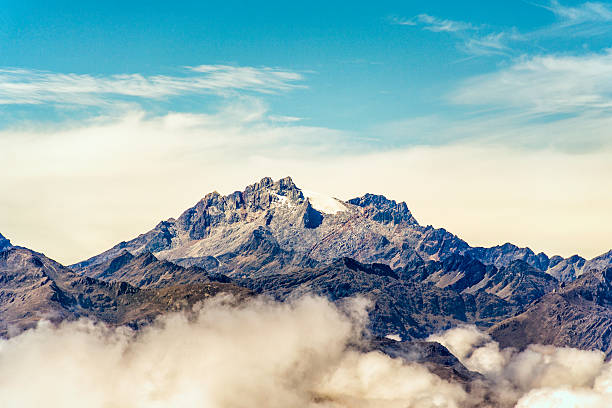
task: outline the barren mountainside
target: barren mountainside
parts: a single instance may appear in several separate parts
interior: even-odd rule
[[[33,326],[42,319],[58,322],[66,319],[71,320],[81,317],[88,317],[114,325],[128,324],[134,327],[150,322],[155,316],[165,312],[187,308],[197,302],[222,292],[228,292],[240,297],[250,295],[250,290],[230,284],[214,282],[186,285],[171,284],[161,289],[141,289],[124,282],[108,282],[80,275],[41,254],[24,248],[13,247],[0,251],[0,336],[10,335]]]

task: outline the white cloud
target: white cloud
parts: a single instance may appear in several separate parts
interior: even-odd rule
[[[485,26],[479,26],[466,22],[452,20],[440,18],[426,14],[421,14],[409,19],[405,19],[395,18],[391,21],[399,25],[416,26],[428,31],[450,33],[459,41],[461,50],[473,56],[502,55],[508,54],[511,50],[507,44],[511,41],[521,40],[521,36],[515,29],[507,31],[492,32]]]
[[[234,307],[218,298],[205,303],[190,319],[180,314],[169,315],[137,334],[125,328],[114,330],[85,321],[64,324],[56,329],[45,323],[10,340],[0,340],[0,405],[5,408],[63,407],[68,408],[85,406],[95,408],[118,406],[128,408],[203,407],[226,408],[234,407],[307,408],[375,408],[379,407],[450,408],[465,406],[469,399],[461,387],[444,381],[421,366],[392,359],[378,352],[363,353],[351,349],[350,345],[360,341],[359,333],[364,326],[364,302],[354,301],[343,311],[321,298],[307,298],[284,304],[259,299]]]
[[[461,31],[470,30],[474,28],[471,24],[459,21],[455,21],[446,19],[442,19],[426,14],[421,14],[416,17],[416,20],[424,26],[426,30],[437,32],[456,32]]]
[[[612,50],[606,50],[605,52],[580,56],[560,56],[550,55],[521,58],[508,67],[496,72],[472,78],[465,82],[458,90],[451,94],[451,102],[459,104],[481,105],[496,108],[509,108],[518,109],[534,114],[580,113],[586,111],[598,111],[609,110],[612,106]]]
[[[557,17],[558,22],[529,31],[520,31],[515,27],[506,28],[502,27],[495,28],[489,25],[477,25],[467,22],[451,20],[425,14],[421,14],[409,19],[395,18],[391,20],[396,24],[420,27],[425,30],[436,32],[444,32],[452,34],[457,41],[459,49],[472,57],[487,56],[517,56],[534,46],[539,47],[538,41],[558,38],[591,37],[608,33],[612,28],[608,23],[612,21],[612,8],[608,3],[594,2],[586,2],[574,7],[566,6],[555,0],[545,3],[530,3],[550,11]]]
[[[205,93],[226,95],[238,91],[251,91],[261,93],[271,93],[293,89],[302,86],[298,83],[303,79],[301,74],[285,70],[265,67],[241,67],[222,65],[204,65],[196,67],[188,67],[187,72],[180,76],[157,75],[149,76],[138,74],[105,75],[68,74],[20,69],[0,69],[0,104],[39,104],[48,103],[90,105],[99,105],[119,96],[123,97],[150,98],[156,99],[183,94]]]
[[[463,45],[463,49],[469,54],[477,56],[482,55],[506,55],[510,50],[507,44],[509,36],[506,32],[499,32],[497,33],[492,33],[481,36],[473,36],[465,39]]]
[[[564,22],[566,24],[576,24],[592,22],[607,22],[612,21],[612,9],[609,4],[598,2],[586,2],[574,7],[562,5],[558,0],[552,0],[546,5],[538,5],[541,7],[548,9]]]
[[[293,122],[297,122],[303,120],[303,118],[291,116],[277,115],[272,115],[268,116],[268,119],[275,122],[287,122],[285,123]]]
[[[600,352],[532,345],[522,352],[501,348],[486,335],[473,328],[456,328],[429,338],[447,346],[466,367],[484,376],[469,384],[469,394],[458,384],[445,381],[421,365],[391,358],[379,352],[359,352],[367,317],[364,299],[353,299],[338,307],[321,298],[306,297],[287,304],[259,298],[238,305],[229,297],[219,296],[199,305],[190,313],[162,315],[153,325],[136,332],[124,327],[115,329],[86,320],[63,323],[57,327],[45,322],[8,340],[0,338],[0,406],[8,408],[58,407],[67,408],[86,406],[96,408],[119,406],[127,408],[204,407],[225,408],[251,406],[311,408],[405,408],[464,408],[488,406],[525,408],[558,407],[566,408],[607,407],[612,396],[612,366]]]
[[[393,18],[393,22],[398,25],[421,26],[426,30],[436,32],[457,32],[476,29],[472,24],[463,22],[440,18],[426,14],[420,14],[410,19]]]
[[[588,407],[599,408],[607,407],[612,396],[612,363],[604,361],[604,353],[597,351],[590,351],[539,345],[531,345],[521,352],[514,349],[500,349],[498,344],[487,335],[472,327],[460,327],[430,337],[430,340],[437,341],[446,346],[467,368],[482,374],[490,381],[496,399],[501,403],[506,403],[508,407],[516,403],[515,408],[541,408],[548,407],[577,408]]]

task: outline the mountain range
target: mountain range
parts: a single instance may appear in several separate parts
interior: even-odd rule
[[[196,266],[231,276],[247,276],[285,271],[289,268],[315,265],[348,256],[362,263],[384,263],[394,269],[418,265],[430,261],[439,261],[452,254],[464,255],[488,265],[504,267],[516,260],[521,260],[563,282],[572,281],[586,270],[611,265],[612,251],[588,261],[578,255],[567,258],[540,253],[508,243],[490,248],[472,247],[457,236],[445,230],[419,224],[404,202],[398,203],[383,196],[370,194],[344,201],[300,190],[289,177],[275,181],[268,177],[240,191],[224,196],[216,192],[210,193],[175,219],[163,220],[153,229],[129,241],[125,241],[98,255],[71,266],[93,277],[99,265],[119,256],[124,250],[136,255],[151,251],[157,258],[185,266]]]
[[[475,324],[505,346],[524,347],[532,343],[602,350],[610,357],[612,351],[612,251],[589,260],[577,255],[567,258],[540,253],[508,243],[492,247],[474,247],[445,229],[420,225],[405,203],[370,194],[344,201],[300,189],[289,177],[274,181],[269,177],[231,194],[209,193],[179,216],[160,222],[155,228],[74,265],[64,266],[33,250],[14,246],[0,234],[0,335],[11,336],[30,327],[43,318],[54,321],[87,317],[115,325],[127,325],[138,328],[166,311],[188,309],[197,302],[221,292],[233,294],[238,300],[261,294],[281,301],[304,294],[318,294],[335,302],[357,295],[371,299],[370,328],[375,346],[389,353],[400,345],[390,346],[387,337],[402,338],[403,347],[437,350],[430,359],[438,361],[445,352],[423,340],[435,332],[465,324]]]

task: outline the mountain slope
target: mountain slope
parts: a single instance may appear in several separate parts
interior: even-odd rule
[[[245,278],[237,278],[236,282],[259,293],[269,295],[281,301],[307,294],[323,296],[334,302],[340,302],[346,298],[358,296],[368,299],[372,305],[369,315],[371,332],[377,336],[399,335],[404,339],[422,339],[438,331],[464,324],[475,324],[482,327],[487,327],[524,310],[531,298],[535,299],[553,288],[544,285],[541,291],[534,291],[533,284],[539,281],[528,274],[533,270],[538,275],[544,275],[547,282],[556,285],[555,279],[533,268],[521,261],[513,267],[520,271],[507,282],[489,287],[508,296],[505,300],[487,287],[476,288],[477,284],[459,290],[451,285],[441,287],[427,280],[407,279],[415,276],[403,270],[393,270],[385,264],[364,264],[350,258],[341,258],[329,264],[322,264],[312,268],[297,268],[276,274],[266,274]],[[457,267],[460,272],[469,275],[473,269]],[[466,289],[473,289],[470,294]],[[496,267],[491,267],[496,272]]]
[[[124,249],[118,256],[105,262],[84,268],[80,271],[83,275],[99,279],[111,281],[123,281],[142,289],[157,288],[173,285],[199,283],[208,283],[213,281],[230,282],[229,278],[222,275],[211,275],[205,269],[198,267],[185,267],[163,260],[159,260],[148,251],[135,256]]]
[[[199,301],[221,292],[233,293],[240,297],[249,295],[249,291],[234,285],[214,282],[179,286],[174,285],[159,289],[140,289],[123,282],[107,282],[80,275],[41,254],[25,248],[11,247],[0,252],[0,336],[10,335],[33,326],[42,318],[56,322],[85,316],[114,325],[128,324],[136,326],[149,322],[157,315],[164,312],[188,307]]]
[[[604,351],[608,356],[612,355],[612,267],[604,271],[592,270],[584,274],[576,280],[555,291],[547,294],[534,303],[524,312],[493,326],[490,330],[491,335],[504,347],[509,346],[523,348],[530,344],[548,344],[585,349],[598,349]]]
[[[612,249],[606,253],[596,257],[590,260],[586,261],[581,269],[582,273],[591,271],[592,270],[597,270],[602,271],[606,269],[612,265]]]

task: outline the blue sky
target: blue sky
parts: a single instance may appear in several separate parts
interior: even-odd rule
[[[90,75],[101,78],[121,74],[188,76],[186,66],[221,65],[276,68],[300,74],[299,89],[264,98],[274,114],[302,118],[304,124],[357,131],[363,137],[385,138],[371,129],[383,123],[442,113],[452,118],[480,112],[478,104],[449,102],[449,94],[462,86],[464,80],[508,68],[518,59],[544,55],[577,56],[603,52],[610,45],[612,8],[604,3],[514,1],[498,2],[469,1],[393,2],[308,2],[301,5],[284,2],[154,2],[12,1],[0,13],[0,66],[62,74]],[[220,101],[205,91],[186,94],[165,95],[152,101],[141,98],[135,101],[154,113],[165,110],[198,112],[214,110]],[[62,116],[67,113],[53,104],[4,106],[6,125],[16,118],[32,119]],[[69,117],[74,117],[75,108],[83,114],[91,113],[94,107],[71,106]],[[407,137],[391,143],[412,143],[414,138]],[[107,94],[104,99],[124,99],[117,95]],[[418,142],[438,142],[417,137]]]
[[[159,219],[174,216],[209,190],[231,191],[264,176],[292,175],[307,186],[346,198],[369,190],[405,200],[423,222],[444,226],[480,246],[510,241],[555,253],[594,255],[610,247],[610,192],[612,149],[612,3],[544,0],[523,1],[337,2],[144,2],[29,1],[4,1],[0,18],[0,188],[11,193],[0,199],[0,233],[73,262],[153,226]],[[95,221],[81,212],[82,207],[98,214]],[[563,234],[554,226],[566,224]]]

